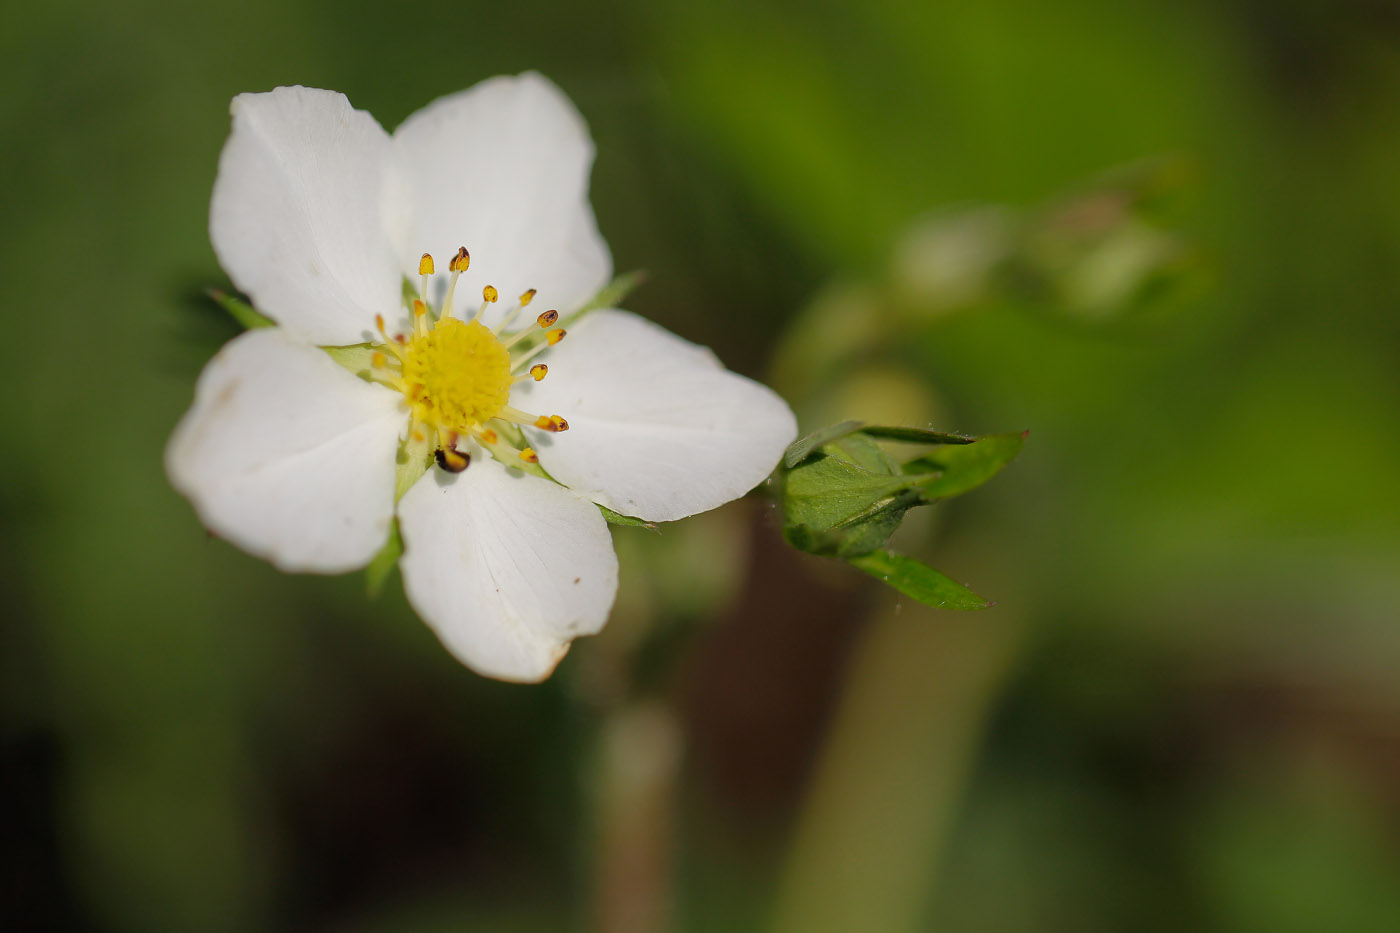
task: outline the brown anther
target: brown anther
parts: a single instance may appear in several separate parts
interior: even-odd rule
[[[521,306],[528,306],[535,296],[537,291],[536,289],[532,288],[522,294],[519,299]]]
[[[538,456],[532,448],[527,447],[519,452],[520,459],[531,464],[537,464],[539,460]]]
[[[535,364],[530,368],[529,373],[537,382],[542,380],[546,376],[548,369],[547,364]]]
[[[493,286],[488,284],[483,289],[483,297],[486,302],[491,303],[495,303],[498,299],[498,290]]]
[[[566,335],[566,331],[561,328],[550,331],[546,336],[547,343],[551,346],[558,344]]]
[[[540,314],[537,318],[538,325],[542,328],[548,328],[557,321],[559,316],[557,310],[550,310]]]
[[[464,272],[468,269],[470,260],[469,254],[465,247],[459,247],[459,249],[453,258],[449,263],[449,271],[456,272]]]
[[[569,425],[567,421],[559,415],[550,416],[551,427],[548,429],[555,433],[569,430]]]
[[[463,471],[469,466],[471,459],[469,454],[459,452],[454,449],[438,448],[435,452],[436,463],[447,472],[458,473]]]
[[[396,334],[393,336],[393,340],[401,345],[406,345],[407,341],[405,335],[401,334]]]
[[[429,253],[424,253],[420,259],[419,268],[419,274],[425,276],[434,274],[434,261],[432,257]]]

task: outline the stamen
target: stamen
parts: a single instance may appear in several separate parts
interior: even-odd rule
[[[439,467],[448,472],[459,473],[463,471],[470,465],[471,459],[469,454],[460,452],[454,449],[447,449],[439,447],[435,452],[435,458]]]
[[[527,463],[533,464],[537,464],[539,460],[538,456],[532,448],[527,447],[519,452],[519,458]]]
[[[377,314],[375,318],[376,328],[383,339],[385,348],[395,355],[401,364],[404,361],[405,357],[403,352],[399,348],[397,343],[402,343],[402,338],[400,334],[391,339],[387,333],[385,327],[385,323],[382,315]]]
[[[426,303],[427,297],[427,286],[428,278],[434,274],[434,262],[432,256],[428,253],[423,253],[419,265],[420,285],[419,294],[421,299]]]
[[[470,432],[484,443],[488,445],[495,445],[499,440],[499,435],[494,429],[482,427],[473,427]]]
[[[469,254],[465,247],[460,247],[449,264],[451,276],[439,314],[440,318],[452,317],[453,309],[453,299],[457,282],[461,274],[468,269],[470,260]]]
[[[527,372],[518,376],[513,380],[513,384],[518,384],[532,380],[536,382],[540,381],[544,378],[548,371],[548,367],[544,364],[536,364]]]
[[[532,301],[536,293],[536,289],[533,288],[528,290],[519,297],[519,303],[509,311],[497,326],[492,331],[498,336],[508,328],[520,311]]]
[[[486,302],[491,303],[497,302],[499,296],[498,291],[494,286],[488,284],[483,289],[483,297]]]
[[[549,332],[546,336],[546,341],[549,346],[553,346],[559,343],[566,335],[566,330],[559,328]]]
[[[555,309],[541,313],[537,318],[537,323],[540,328],[547,328],[558,320],[558,313]],[[532,330],[527,327],[510,338],[505,344],[507,350],[531,334]],[[547,339],[551,345],[556,344],[564,336],[564,331],[560,329],[547,335]],[[557,338],[553,335],[557,333]]]
[[[535,420],[534,427],[539,429],[555,433],[568,430],[568,421],[557,415],[541,416]]]
[[[428,306],[422,299],[415,299],[413,303],[414,326],[415,336],[420,337],[425,336],[428,330],[427,321]]]

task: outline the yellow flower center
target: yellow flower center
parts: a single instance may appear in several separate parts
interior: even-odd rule
[[[466,321],[453,316],[453,297],[459,276],[467,270],[470,256],[462,247],[449,263],[450,281],[437,315],[429,306],[427,282],[435,270],[432,257],[424,253],[419,268],[421,279],[418,298],[411,302],[411,334],[389,334],[382,316],[375,317],[381,339],[372,350],[370,378],[402,393],[411,405],[409,438],[418,443],[431,443],[439,467],[458,473],[470,464],[470,438],[498,459],[507,456],[530,465],[539,461],[519,427],[528,427],[555,433],[568,430],[568,421],[557,415],[535,415],[510,406],[511,387],[520,382],[543,380],[549,366],[532,360],[564,338],[557,311],[551,309],[537,316],[533,324],[510,330],[512,324],[537,293],[530,288],[491,329],[480,318],[499,299],[498,289],[488,284],[483,288],[483,304]],[[510,432],[506,438],[491,423]]]
[[[414,336],[405,347],[402,375],[415,420],[462,434],[498,416],[508,405],[513,380],[510,353],[493,332],[478,321],[464,322],[455,318],[443,318],[423,334]]]

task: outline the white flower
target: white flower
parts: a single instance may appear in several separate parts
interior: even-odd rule
[[[558,89],[537,74],[496,78],[435,102],[407,119],[392,136],[339,93],[298,87],[237,96],[213,194],[210,225],[214,249],[230,277],[278,327],[252,330],[222,348],[200,376],[193,405],[174,433],[165,456],[169,475],[212,531],[286,571],[336,573],[363,566],[386,544],[396,512],[404,545],[400,566],[409,601],[459,660],[485,675],[524,682],[546,678],[575,638],[603,626],[617,590],[617,565],[605,520],[594,502],[642,520],[667,521],[708,510],[741,495],[764,479],[796,432],[790,408],[767,388],[725,370],[711,353],[622,310],[593,310],[564,333],[557,327],[611,279],[611,260],[586,197],[593,147],[581,117]],[[402,457],[432,464],[395,502]],[[421,283],[420,302],[404,304],[403,277]],[[432,274],[430,254],[450,258],[446,276]]]

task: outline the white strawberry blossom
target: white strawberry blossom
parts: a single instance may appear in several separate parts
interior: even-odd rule
[[[544,77],[527,75],[494,78],[428,105],[389,134],[339,93],[293,86],[234,98],[232,133],[222,153],[211,206],[211,239],[223,268],[275,327],[252,330],[226,345],[206,367],[166,453],[167,473],[211,531],[288,572],[339,573],[362,567],[385,545],[396,517],[405,547],[399,563],[408,600],[456,657],[485,676],[531,682],[548,677],[575,637],[596,633],[607,619],[617,588],[617,562],[600,505],[646,521],[669,521],[717,507],[762,482],[796,433],[792,412],[770,389],[724,369],[711,353],[623,310],[602,309],[571,319],[610,279],[613,265],[586,196],[594,149],[583,120],[565,96]],[[418,288],[417,300],[404,301],[405,276]]]

